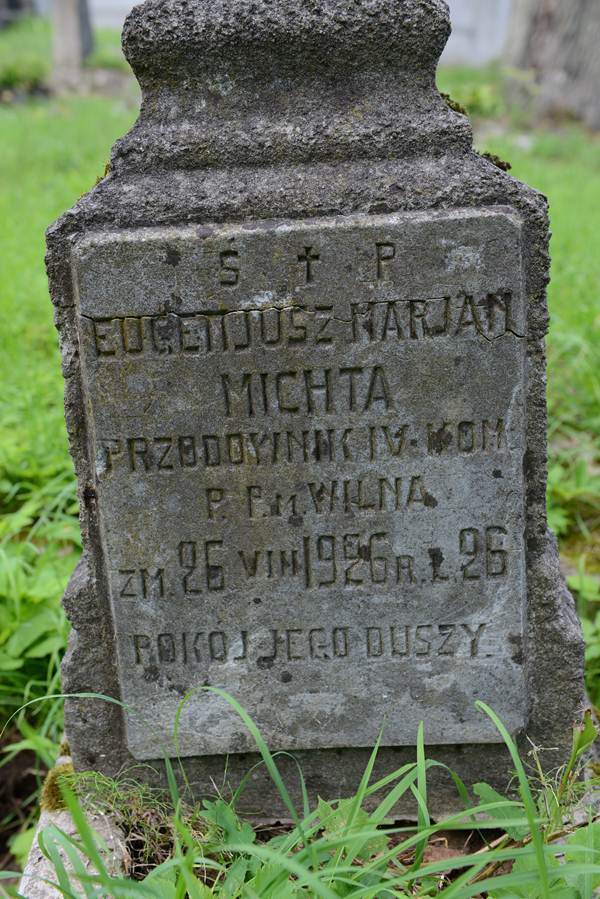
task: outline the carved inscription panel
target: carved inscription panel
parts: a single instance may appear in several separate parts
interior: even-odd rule
[[[139,759],[157,758],[171,743],[177,705],[190,689],[208,684],[227,688],[253,716],[273,749],[371,746],[384,722],[384,745],[414,744],[418,723],[425,719],[429,743],[495,742],[498,734],[473,706],[478,697],[491,704],[514,732],[523,725],[526,703],[522,651],[525,592],[523,462],[525,435],[525,332],[520,221],[509,208],[156,229],[92,234],[73,248],[73,263],[83,374],[102,534],[102,552],[117,637],[116,649],[131,752]],[[200,690],[184,707],[179,738],[182,755],[221,754],[254,748],[241,722],[220,698]]]

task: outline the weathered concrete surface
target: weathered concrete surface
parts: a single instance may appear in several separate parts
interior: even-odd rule
[[[545,358],[548,225],[544,199],[472,152],[469,122],[449,109],[434,88],[434,69],[448,34],[447,7],[437,0],[320,1],[298,10],[296,3],[154,1],[134,10],[125,28],[125,47],[145,93],[140,120],[114,150],[110,175],[49,231],[48,267],[63,349],[67,418],[81,491],[85,555],[64,599],[74,630],[64,670],[66,690],[110,693],[133,709],[82,700],[69,702],[66,723],[76,765],[110,771],[134,758],[155,759],[171,746],[174,712],[188,689],[208,682],[236,693],[275,747],[295,750],[312,795],[340,796],[354,790],[386,711],[380,771],[409,761],[418,720],[425,719],[431,754],[453,766],[469,783],[482,778],[505,787],[510,760],[487,723],[472,708],[477,697],[493,704],[516,735],[548,748],[548,765],[561,762],[582,697],[581,636],[545,519]],[[256,760],[243,727],[220,700],[202,693],[190,700],[182,715],[178,747],[197,790],[210,792],[224,777],[234,785]],[[269,816],[282,812],[259,769],[243,795],[247,809]],[[450,782],[433,774],[432,811],[442,813],[457,803]]]
[[[427,719],[429,739],[437,743],[500,741],[496,728],[473,707],[476,697],[484,694],[513,732],[524,726],[523,620],[525,585],[523,473],[526,328],[521,263],[521,221],[508,211],[339,216],[305,221],[99,233],[81,240],[74,251],[82,362],[93,429],[97,484],[124,700],[133,711],[127,714],[129,748],[138,759],[154,759],[157,741],[170,748],[177,706],[191,687],[206,683],[227,687],[258,721],[272,749],[302,749],[372,745],[386,717],[383,745],[414,745],[419,721]],[[222,699],[202,693],[190,701],[180,725],[179,752],[190,756],[252,749],[254,742]]]

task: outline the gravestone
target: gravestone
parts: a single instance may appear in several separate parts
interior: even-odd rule
[[[545,357],[548,222],[545,199],[473,152],[470,123],[447,105],[435,88],[435,68],[449,33],[446,5],[438,0],[317,0],[310,4],[238,1],[149,0],[127,19],[123,45],[145,96],[139,121],[114,149],[108,175],[48,232],[48,268],[62,346],[68,427],[79,483],[84,554],[64,599],[74,629],[63,672],[66,691],[108,693],[126,707],[85,698],[68,700],[65,721],[75,764],[112,773],[137,761],[160,771],[163,752],[181,757],[196,792],[213,792],[215,783],[237,785],[256,760],[255,747],[238,716],[220,696],[198,689],[185,703],[175,740],[174,721],[183,697],[205,684],[225,688],[256,720],[272,750],[291,750],[302,766],[311,796],[339,797],[354,790],[383,724],[378,770],[389,771],[413,759],[417,728],[423,719],[430,754],[454,767],[469,784],[481,779],[505,787],[511,765],[498,733],[474,704],[480,698],[495,709],[515,737],[543,745],[547,765],[562,761],[582,698],[581,640],[573,604],[560,576],[556,545],[546,526]],[[256,769],[243,796],[243,807],[268,817],[283,813],[264,770]],[[458,803],[448,775],[432,773],[432,810],[439,815]],[[280,762],[297,784],[294,762]]]

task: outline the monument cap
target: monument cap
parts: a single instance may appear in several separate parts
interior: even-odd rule
[[[340,65],[354,69],[394,67],[415,74],[416,65],[433,70],[450,34],[448,5],[440,0],[276,0],[150,0],[133,8],[126,22],[123,37],[124,53],[140,79],[164,82],[167,78],[231,68],[241,72],[256,68],[285,71],[308,68],[329,71]]]
[[[124,50],[142,87],[143,101],[140,118],[133,130],[117,145],[111,166],[112,170],[198,169],[216,167],[341,162],[354,158],[389,159],[471,151],[472,133],[468,119],[450,109],[435,87],[435,68],[450,32],[448,8],[441,0],[283,0],[218,0],[150,0],[134,8],[127,20],[123,40]]]

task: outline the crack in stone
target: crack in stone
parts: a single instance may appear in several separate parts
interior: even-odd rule
[[[518,333],[510,328],[506,328],[502,334],[497,335],[491,338],[481,331],[477,331],[485,340],[491,343],[509,334],[513,335],[516,339],[527,340],[527,335]]]
[[[230,310],[198,310],[191,312],[180,312],[168,307],[153,314],[129,315],[112,315],[95,318],[80,312],[80,317],[92,323],[99,321],[113,320],[124,321],[129,318],[150,319],[159,316],[175,315],[181,318],[190,318],[198,316],[209,318],[221,319],[231,316],[239,316],[245,314],[259,314],[269,311],[284,312],[290,310],[299,310],[307,316],[316,316],[317,312],[296,303],[285,304],[274,304]],[[489,336],[477,327],[477,333],[490,343],[510,334],[517,339],[527,339],[525,334],[521,334],[510,328],[495,336]],[[370,300],[356,305],[368,305],[364,312],[358,313],[365,316],[370,308],[386,306],[390,303],[411,302],[400,300]],[[328,320],[351,326],[354,322],[354,318],[343,318],[332,314]],[[424,302],[424,300],[416,300],[416,302]],[[323,308],[320,312],[328,311]]]

